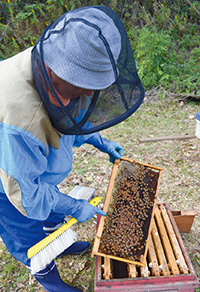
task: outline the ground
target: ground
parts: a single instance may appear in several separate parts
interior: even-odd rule
[[[200,174],[199,170],[200,162],[200,140],[196,138],[181,140],[170,140],[147,143],[139,143],[139,139],[143,137],[154,137],[184,135],[194,135],[196,126],[195,114],[200,111],[200,105],[198,102],[172,101],[161,99],[157,96],[154,100],[147,96],[144,102],[134,115],[122,123],[114,127],[102,132],[102,136],[106,138],[114,141],[122,145],[124,149],[124,157],[164,168],[161,178],[161,182],[158,195],[158,202],[163,202],[168,204],[171,210],[183,210],[196,211],[197,215],[195,219],[190,232],[186,234],[181,234],[186,248],[198,278],[200,281],[200,213],[199,209],[200,197]],[[101,152],[89,145],[84,145],[74,150],[74,167],[72,173],[58,186],[63,193],[68,193],[74,186],[79,185],[95,188],[96,194],[105,197],[106,192],[110,178],[112,167],[107,154]],[[29,291],[43,291],[41,287],[21,264],[12,259],[2,243],[1,242],[0,255],[0,292]],[[69,256],[65,258],[56,260],[57,265],[63,280],[85,292],[93,292],[94,274],[94,258],[91,258],[91,249],[83,256]],[[89,240],[92,245],[96,230],[96,219],[94,218],[87,222],[74,226],[80,240]]]

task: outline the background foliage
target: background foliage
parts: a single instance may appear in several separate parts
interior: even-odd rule
[[[178,93],[181,92],[199,98],[200,94],[200,73],[199,69],[200,59],[200,2],[187,0],[138,0],[134,1],[130,0],[109,0],[105,1],[97,0],[44,0],[40,1],[36,0],[23,1],[15,0],[9,0],[5,1],[0,1],[0,59],[4,59],[11,56],[28,47],[34,45],[45,27],[51,23],[62,14],[72,9],[90,5],[106,5],[113,9],[119,16],[125,25],[134,52],[139,74],[142,80],[144,87],[148,90],[154,87],[163,87],[168,90]]]
[[[0,1],[0,59],[4,59],[11,56],[28,47],[34,45],[45,27],[51,23],[62,14],[72,9],[90,5],[106,5],[113,9],[119,16],[125,25],[134,52],[139,74],[146,90],[156,87],[162,87],[168,90],[178,93],[184,93],[199,98],[200,96],[200,72],[199,68],[200,60],[200,2],[197,0],[136,0],[109,0],[105,1],[97,0],[73,0],[69,1],[65,0],[32,0],[26,1],[12,0]]]

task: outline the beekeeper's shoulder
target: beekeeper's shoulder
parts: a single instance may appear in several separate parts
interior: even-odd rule
[[[0,86],[1,90],[0,99],[1,106],[0,111],[0,122],[2,122],[16,127],[25,131],[34,136],[44,143],[46,148],[46,154],[48,154],[48,147],[51,146],[52,148],[59,149],[60,143],[60,135],[52,125],[47,112],[36,89],[35,83],[33,78],[31,62],[31,54],[32,48],[28,48],[22,52],[10,58],[5,60],[0,63]]]

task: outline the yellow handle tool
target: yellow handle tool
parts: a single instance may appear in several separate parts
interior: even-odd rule
[[[31,258],[44,248],[54,240],[60,236],[64,232],[68,229],[79,220],[72,218],[62,226],[51,234],[36,244],[28,250],[28,258]],[[90,201],[90,204],[93,206],[97,206],[100,202],[102,198],[103,197],[96,197]]]

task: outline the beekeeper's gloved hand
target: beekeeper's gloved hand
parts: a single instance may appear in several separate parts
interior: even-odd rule
[[[123,147],[117,143],[112,141],[110,141],[104,138],[98,133],[97,133],[90,138],[85,142],[92,145],[101,151],[106,153],[109,154],[110,158],[110,162],[114,163],[115,158],[116,159],[120,159],[123,154]]]
[[[97,207],[93,206],[86,200],[79,199],[81,200],[77,200],[76,206],[76,210],[73,214],[72,212],[72,216],[78,220],[80,222],[85,222],[85,221],[90,219],[91,218],[95,215],[95,213],[105,216],[106,216],[106,213],[102,210]]]
[[[59,199],[57,203],[57,204],[52,212],[59,213],[66,215],[70,215],[77,219],[80,222],[84,222],[89,219],[93,217],[96,213],[101,215],[106,216],[106,213],[102,210],[97,207],[93,206],[86,200],[81,200],[83,199],[78,200],[62,193],[59,193]]]

